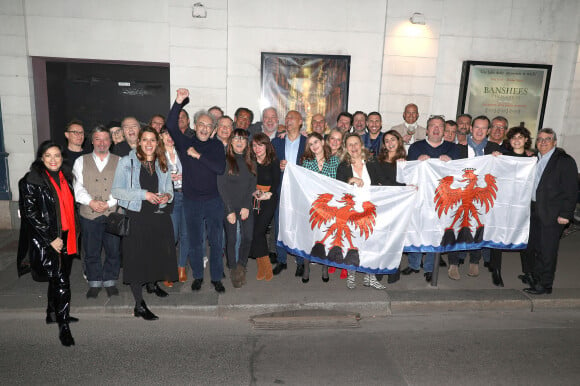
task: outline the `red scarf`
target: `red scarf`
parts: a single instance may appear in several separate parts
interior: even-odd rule
[[[76,229],[74,213],[74,199],[67,182],[61,170],[59,173],[60,189],[48,171],[46,172],[57,193],[60,208],[61,218],[61,223],[62,231],[68,231],[66,243],[66,250],[68,255],[72,255],[77,253],[76,236]]]

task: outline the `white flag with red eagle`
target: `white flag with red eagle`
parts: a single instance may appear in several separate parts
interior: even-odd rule
[[[278,244],[285,248],[291,253],[327,265],[370,273],[394,273],[399,266],[407,227],[417,192],[414,187],[399,187],[373,186],[359,188],[313,172],[301,167],[288,164],[285,169],[280,200]]]
[[[445,162],[435,159],[397,163],[397,181],[418,186],[418,198],[414,206],[413,215],[409,224],[404,251],[409,252],[440,252],[475,249],[485,247],[501,249],[523,249],[528,244],[530,204],[536,165],[536,157],[487,156]]]

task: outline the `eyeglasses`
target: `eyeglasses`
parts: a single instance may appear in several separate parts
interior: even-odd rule
[[[537,143],[548,143],[553,141],[553,138],[537,138]]]
[[[68,132],[78,136],[84,135],[84,131],[68,131]]]
[[[505,130],[507,129],[507,127],[499,125],[493,125],[492,128],[500,129]]]
[[[231,139],[234,141],[246,141],[247,139],[246,137],[240,136],[235,136]]]
[[[210,123],[208,124],[201,122],[197,122],[196,125],[197,126],[203,127],[211,129],[213,128],[213,124]]]

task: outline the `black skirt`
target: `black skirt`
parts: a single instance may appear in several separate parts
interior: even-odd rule
[[[178,281],[176,250],[175,248],[172,222],[169,213],[153,213],[158,208],[143,199],[141,212],[127,211],[130,221],[130,235],[123,238],[123,280],[125,284],[136,283],[145,283],[159,281]],[[141,187],[152,192],[157,192],[157,174],[149,175],[142,166],[140,179]]]

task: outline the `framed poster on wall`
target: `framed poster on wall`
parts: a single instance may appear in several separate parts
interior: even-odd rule
[[[503,116],[508,119],[510,127],[523,126],[529,129],[533,137],[542,126],[550,79],[552,66],[547,65],[474,61],[465,61],[463,65],[458,106],[458,114],[467,113],[473,116],[484,115],[491,119],[497,116]]]
[[[312,116],[319,113],[325,116],[326,120],[330,127],[334,127],[338,113],[348,110],[348,99],[350,64],[350,56],[276,53],[264,52],[261,56],[261,109],[271,106],[276,108],[280,118],[284,117],[289,110],[298,110],[304,118],[304,126],[309,130]]]

